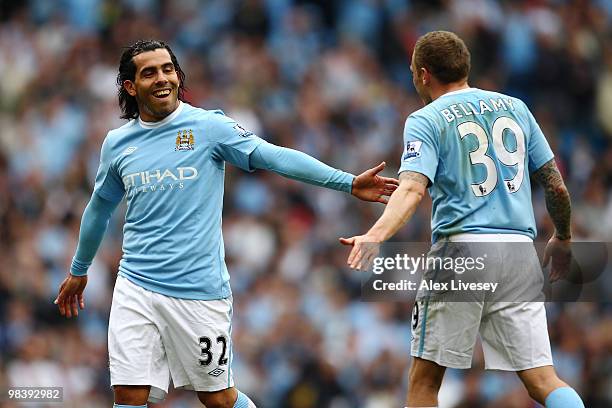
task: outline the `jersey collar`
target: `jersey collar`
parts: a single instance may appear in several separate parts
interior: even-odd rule
[[[181,112],[184,106],[183,102],[179,100],[179,106],[170,114],[160,121],[154,122],[146,122],[142,120],[139,115],[138,120],[141,127],[148,129],[158,128],[168,123],[178,116]]]
[[[447,96],[453,95],[460,94],[473,91],[478,90],[478,88],[469,87],[469,88],[462,89],[454,91],[449,92],[444,94],[439,97],[440,98]]]

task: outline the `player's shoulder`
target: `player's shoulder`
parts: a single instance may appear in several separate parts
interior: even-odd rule
[[[128,133],[129,133],[137,128],[136,123],[137,125],[137,119],[130,119],[130,120],[121,126],[117,128],[113,129],[110,130],[107,135],[107,138],[117,138]]]
[[[137,119],[132,119],[128,121],[128,122],[117,128],[110,130],[107,134],[103,142],[103,147],[112,151],[120,142],[123,139],[128,135],[138,129],[137,123]]]
[[[199,122],[200,126],[207,132],[208,140],[215,140],[224,139],[228,137],[247,137],[255,135],[252,132],[239,125],[234,119],[226,115],[222,109],[214,109],[208,110],[188,105],[189,107],[187,114],[192,116],[191,119],[194,119]]]
[[[504,93],[498,91],[486,90],[481,90],[481,92],[485,92],[486,93],[492,97],[496,98],[500,98],[514,101],[518,103],[524,104],[524,102],[519,98],[515,96]]]
[[[184,107],[183,112],[186,119],[206,121],[207,122],[224,122],[230,120],[221,109],[214,109],[208,110],[200,107],[194,106],[184,102]]]
[[[526,105],[520,98],[503,93],[498,91],[486,90],[475,88],[471,88],[475,90],[473,97],[479,100],[483,100],[492,104],[496,103],[496,102],[507,105],[510,108],[514,110],[518,109],[521,110],[527,109]]]
[[[436,114],[437,110],[436,106],[434,105],[435,101],[407,115],[407,116],[404,126],[406,130],[410,129],[413,130],[418,129],[430,132],[433,131],[437,133],[440,131],[441,124]]]

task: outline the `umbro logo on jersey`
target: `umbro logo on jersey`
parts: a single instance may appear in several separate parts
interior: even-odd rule
[[[219,368],[215,368],[215,369],[207,373],[212,376],[217,377],[224,373],[226,371],[223,369]]]
[[[136,146],[130,146],[124,150],[122,154],[124,155],[128,155],[134,152],[137,148]]]
[[[193,132],[190,128],[189,130],[178,130],[175,145],[176,143],[175,151],[194,150],[195,146],[195,141]]]

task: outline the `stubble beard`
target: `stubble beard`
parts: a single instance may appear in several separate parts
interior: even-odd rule
[[[173,102],[166,107],[160,107],[160,109],[156,109],[150,99],[146,98],[140,98],[137,94],[136,97],[139,107],[139,109],[144,111],[148,115],[153,117],[159,120],[163,119],[170,114],[176,109],[178,101],[178,97],[174,97],[174,88],[171,93],[171,97],[173,98]]]

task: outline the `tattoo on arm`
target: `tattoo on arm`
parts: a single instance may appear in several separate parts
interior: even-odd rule
[[[423,186],[427,187],[429,185],[429,181],[428,177],[420,173],[411,171],[403,171],[399,176],[400,183],[403,180],[411,180],[423,185]]]
[[[554,160],[552,159],[539,169],[533,173],[533,177],[545,189],[545,198],[547,210],[553,221],[556,230],[555,234],[557,238],[564,240],[571,238],[571,204],[569,194]]]
[[[405,171],[399,174],[400,185],[392,195],[382,215],[366,235],[374,236],[378,243],[385,241],[391,237],[411,218],[422,198],[429,180],[426,176],[417,172],[409,171]]]

